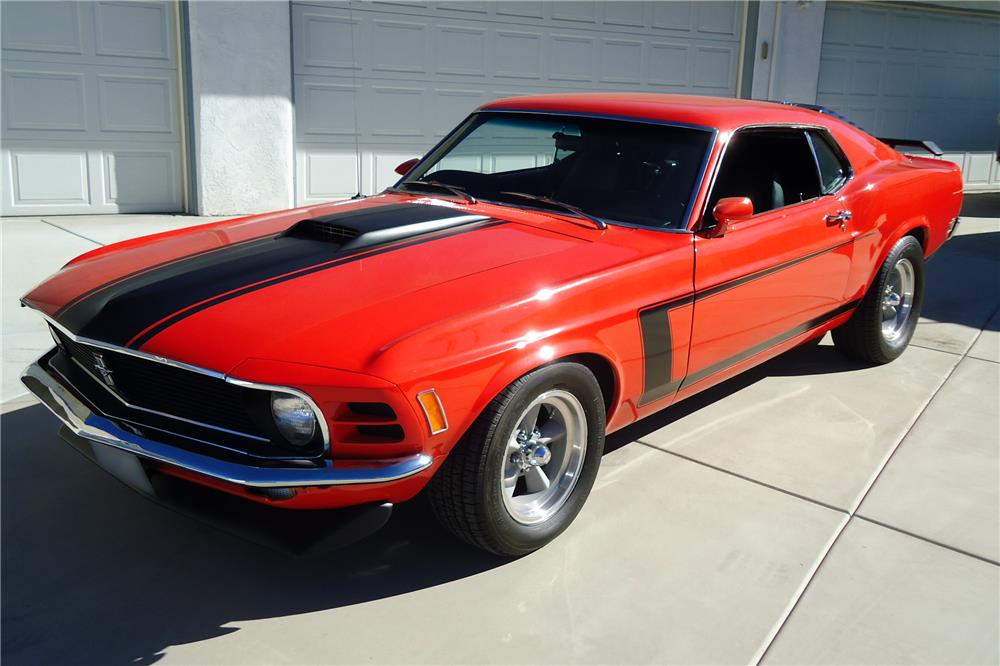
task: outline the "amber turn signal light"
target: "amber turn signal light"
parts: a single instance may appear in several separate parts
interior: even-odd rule
[[[426,417],[431,434],[435,435],[445,431],[448,429],[447,419],[441,402],[434,388],[420,393],[416,397]]]

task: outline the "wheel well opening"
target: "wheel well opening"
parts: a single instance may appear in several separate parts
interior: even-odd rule
[[[922,227],[916,227],[908,232],[906,235],[914,237],[920,243],[922,248],[926,252],[927,247],[926,242],[926,229]]]
[[[605,357],[595,354],[583,353],[559,359],[560,362],[576,362],[588,368],[594,375],[601,389],[607,413],[610,418],[610,413],[616,394],[617,385],[615,372],[611,363]]]

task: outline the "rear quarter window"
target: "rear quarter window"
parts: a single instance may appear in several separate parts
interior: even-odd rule
[[[850,178],[851,168],[842,151],[832,138],[824,132],[814,130],[810,130],[808,134],[815,156],[818,165],[822,194],[828,194],[838,190]]]

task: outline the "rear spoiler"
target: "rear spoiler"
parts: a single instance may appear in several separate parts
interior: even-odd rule
[[[935,142],[928,140],[924,140],[902,139],[877,137],[877,139],[893,148],[898,146],[920,148],[938,157],[944,154]]]

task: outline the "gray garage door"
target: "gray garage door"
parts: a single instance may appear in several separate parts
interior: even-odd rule
[[[2,46],[3,146],[2,214],[10,215],[37,215],[67,213],[172,212],[182,209],[182,190],[176,42],[176,3],[152,2],[6,2],[2,3]]]
[[[961,164],[969,188],[994,186],[1000,181],[995,156],[1000,108],[1000,19],[986,15],[935,10],[883,7],[853,3],[829,2],[826,10],[817,103],[834,108],[877,135],[935,140],[948,153],[945,157]]]
[[[294,88],[296,115],[296,199],[306,203],[377,191],[394,182],[393,166],[424,152],[477,105],[498,97],[565,90],[637,90],[735,96],[745,4],[736,2],[467,2],[421,3],[293,3]]]

